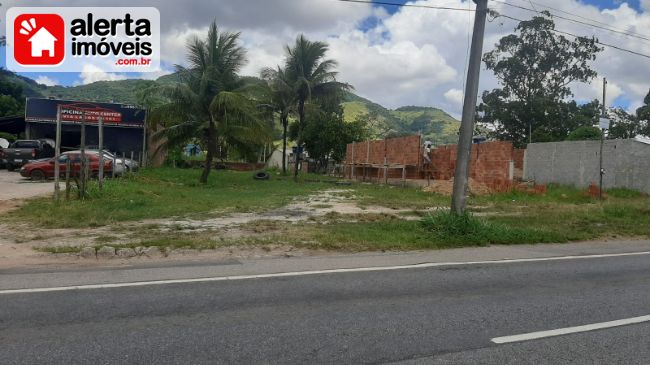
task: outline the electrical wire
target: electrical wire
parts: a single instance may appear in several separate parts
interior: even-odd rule
[[[471,12],[476,11],[471,9],[453,7],[439,6],[428,5],[412,4],[408,4],[394,3],[381,1],[359,0],[336,0],[340,2],[359,3],[377,5],[382,5],[402,7],[409,7],[422,8],[444,10],[465,11],[469,11]]]
[[[634,38],[641,39],[645,41],[650,41],[650,37],[617,29],[596,24],[590,19],[589,19],[592,23],[575,19],[570,18],[552,13],[550,14],[556,18],[595,28],[600,29],[619,34]],[[491,0],[493,1],[507,6],[536,13],[541,14],[541,12],[537,10],[514,4],[501,0]]]
[[[476,12],[472,9],[437,6],[420,5],[412,4],[402,4],[379,1],[361,0],[336,0],[341,2],[375,4],[402,7],[412,7],[445,10],[450,10],[467,11]],[[558,18],[610,31],[650,41],[650,39],[643,36],[639,36],[609,28],[596,26],[596,25],[559,16],[556,14],[551,14]],[[596,44],[650,59],[650,55],[621,47],[600,41],[594,38]],[[493,9],[488,9],[489,13],[497,17],[501,17],[520,22],[524,21],[524,20],[498,12]],[[492,0],[509,6],[539,13],[538,11],[528,8],[498,0]],[[570,36],[576,38],[586,38],[585,36],[581,36],[568,32],[555,29],[551,29],[553,32]]]
[[[595,43],[603,46],[608,47],[615,49],[632,54],[644,57],[650,59],[650,55],[631,50],[614,45],[607,43],[602,42],[594,38]],[[586,38],[588,37],[578,35],[568,32],[555,29],[548,29],[557,33],[567,35],[576,38]],[[516,21],[521,22],[524,20],[518,18],[501,13],[496,12],[496,17],[502,17]]]
[[[528,0],[531,4],[535,4],[540,7],[541,7],[558,12],[578,18],[609,27],[610,25],[609,23],[603,22],[596,20],[577,14],[572,13],[568,11],[549,6],[541,3],[530,0]],[[641,36],[645,36],[642,34],[630,31],[626,31],[627,32],[631,34]],[[621,31],[625,31],[617,28],[611,28],[616,29]],[[519,0],[523,2],[525,0]]]

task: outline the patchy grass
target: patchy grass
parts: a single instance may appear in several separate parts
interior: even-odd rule
[[[128,242],[103,242],[88,246],[98,250],[102,247],[107,246],[113,247],[116,249],[124,248],[149,247],[158,247],[163,251],[167,248],[171,249],[188,248],[201,250],[206,249],[214,249],[224,244],[213,238],[214,233],[205,232],[201,234],[189,233],[181,233],[157,232],[149,235],[149,239],[138,239]],[[54,253],[79,253],[84,246],[71,246],[39,246],[32,248],[36,251]]]
[[[36,251],[41,252],[58,254],[71,253],[76,253],[80,252],[82,247],[78,246],[36,246],[32,248]]]
[[[309,206],[312,208],[321,209],[333,208],[332,207],[334,206],[330,204],[313,204]]]
[[[98,243],[106,243],[113,242],[119,239],[119,237],[115,236],[106,235],[102,235],[94,238],[94,241]]]
[[[424,209],[436,206],[448,206],[451,202],[450,197],[428,192],[423,192],[420,188],[408,187],[401,187],[388,185],[364,184],[354,184],[351,186],[360,206],[381,206],[396,209],[408,208],[413,209]]]
[[[95,227],[117,222],[190,215],[199,218],[220,213],[261,211],[285,205],[295,197],[300,197],[331,186],[331,184],[295,182],[290,177],[274,176],[269,180],[263,181],[253,180],[251,172],[213,171],[207,184],[202,186],[198,181],[201,170],[195,169],[154,168],[145,170],[128,178],[110,180],[106,182],[104,191],[100,191],[92,184],[90,191],[90,197],[84,201],[74,200],[61,202],[58,206],[49,198],[32,199],[19,209],[10,213],[6,219],[28,221],[39,226],[50,227]]]
[[[180,248],[208,249],[225,246],[286,244],[301,247],[350,251],[428,249],[479,245],[574,241],[616,237],[650,237],[650,199],[647,195],[624,189],[607,190],[608,198],[602,201],[591,197],[584,190],[562,186],[550,185],[545,195],[514,192],[469,198],[469,210],[474,215],[454,216],[439,212],[430,214],[424,210],[436,207],[446,208],[450,203],[449,197],[410,188],[353,183],[340,193],[368,210],[362,214],[344,214],[333,212],[298,223],[264,220],[250,222],[241,226],[242,237],[217,231],[190,231],[182,225],[170,226],[161,233],[161,225],[142,225],[132,228],[118,222],[177,216],[189,216],[196,219],[234,212],[257,212],[283,206],[296,197],[302,197],[322,190],[336,188],[322,176],[308,177],[319,182],[295,182],[289,177],[273,175],[269,181],[254,181],[251,173],[216,171],[206,186],[198,183],[199,170],[162,168],[148,170],[126,179],[109,181],[105,192],[91,191],[91,197],[86,202],[72,201],[55,205],[48,199],[35,199],[7,216],[6,220],[27,221],[46,227],[84,227],[111,224],[123,227],[110,232],[128,231],[125,243],[110,235],[96,237],[94,244],[121,247],[154,246],[173,249]],[[371,212],[372,205],[402,210],[391,214]],[[331,206],[326,200],[312,205],[316,208],[327,208]],[[54,246],[53,250],[73,250]],[[405,220],[415,216],[421,220]]]

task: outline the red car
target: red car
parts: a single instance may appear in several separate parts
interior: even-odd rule
[[[21,176],[30,178],[33,180],[43,180],[49,178],[54,178],[55,158],[51,158],[34,161],[23,166],[20,171]],[[67,162],[69,159],[71,163],[71,176],[79,176],[81,169],[81,156],[79,152],[67,152],[62,154],[59,158],[60,177],[64,177],[66,172]],[[96,153],[86,153],[86,158],[89,164],[90,176],[97,176],[99,169],[99,155]],[[112,170],[112,161],[108,159],[104,159],[104,170],[105,176],[109,176]]]

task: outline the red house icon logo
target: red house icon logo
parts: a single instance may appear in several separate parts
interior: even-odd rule
[[[50,66],[59,64],[63,61],[65,54],[65,24],[63,20],[59,15],[53,14],[22,14],[15,18],[14,23],[14,57],[17,62],[22,65],[33,66],[45,65]]]

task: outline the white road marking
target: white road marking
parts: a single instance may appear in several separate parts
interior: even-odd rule
[[[98,284],[92,284],[69,286],[35,288],[13,289],[0,290],[0,295],[5,294],[33,293],[78,290],[131,287],[185,283],[210,282],[237,280],[272,278],[285,277],[294,277],[323,274],[345,273],[358,272],[373,272],[406,269],[415,269],[448,266],[460,266],[482,264],[500,264],[530,262],[556,261],[563,260],[586,259],[630,256],[649,255],[650,251],[645,251],[641,252],[633,252],[625,253],[564,256],[556,257],[512,259],[483,261],[449,262],[425,263],[394,266],[331,269],[260,274],[229,276],[163,280]]]
[[[537,339],[557,336],[575,333],[585,332],[608,328],[633,324],[637,324],[650,321],[650,315],[643,316],[598,323],[552,330],[542,331],[516,335],[493,338],[491,341],[495,343],[500,344],[525,341]]]

